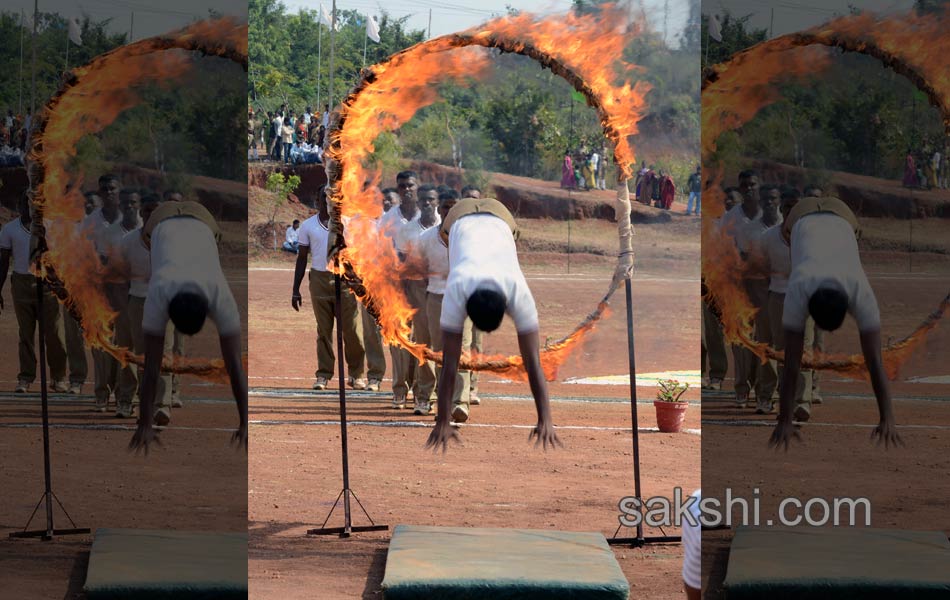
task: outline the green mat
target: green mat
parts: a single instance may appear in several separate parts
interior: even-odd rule
[[[178,600],[247,598],[247,533],[160,531],[126,529],[98,529],[95,534],[84,588],[90,600],[129,598],[148,600],[174,599]]]
[[[864,528],[836,527],[756,528],[739,527],[731,544],[727,574],[724,583],[728,600],[740,600],[757,598],[806,600],[824,598],[839,600],[873,600],[912,597],[916,600],[950,598],[950,544],[945,533]]]
[[[382,587],[385,600],[535,600],[556,598],[566,600],[627,600],[629,592],[628,584],[602,534],[540,530],[438,527],[400,525],[395,528],[390,544]]]

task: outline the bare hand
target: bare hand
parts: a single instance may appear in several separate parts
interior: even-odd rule
[[[529,442],[536,438],[535,447],[542,446],[545,451],[547,451],[549,443],[552,450],[556,449],[559,445],[562,449],[564,446],[556,434],[554,427],[550,420],[542,418],[529,435]]]
[[[150,444],[152,443],[161,448],[162,443],[158,436],[158,431],[152,425],[151,419],[147,422],[140,422],[136,431],[128,446],[129,450],[134,450],[137,455],[142,450],[147,457],[149,452]]]
[[[871,433],[871,441],[876,439],[878,447],[883,442],[887,450],[892,444],[895,448],[901,446],[906,446],[899,435],[893,417],[889,417],[881,420],[879,424]]]
[[[794,424],[789,420],[779,420],[769,440],[769,448],[784,449],[787,453],[790,439],[794,438],[801,442],[802,438],[800,433]]]
[[[425,447],[426,449],[431,448],[436,452],[441,445],[443,454],[446,452],[449,440],[453,440],[457,444],[461,445],[461,438],[456,428],[452,427],[448,421],[438,420],[427,441]]]
[[[302,296],[298,293],[292,293],[292,306],[294,310],[299,312],[299,309],[302,304]]]
[[[242,425],[232,436],[231,440],[231,444],[239,448],[243,445],[246,453],[248,449],[248,430],[246,425],[242,424]]]

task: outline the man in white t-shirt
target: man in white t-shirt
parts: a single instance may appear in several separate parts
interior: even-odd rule
[[[459,363],[462,354],[463,332],[466,318],[471,318],[474,326],[488,333],[497,329],[506,313],[514,320],[523,363],[536,404],[538,422],[530,436],[545,448],[560,444],[552,422],[547,386],[541,364],[538,314],[533,297],[520,267],[515,242],[517,227],[511,214],[497,199],[463,199],[449,212],[440,229],[442,238],[447,242],[449,253],[449,272],[444,293],[440,322],[442,332],[443,364],[438,384],[438,404],[436,424],[426,446],[446,448],[449,438],[459,439],[458,432],[452,429],[449,419]]]
[[[120,209],[121,184],[117,176],[110,174],[105,174],[98,179],[98,195],[102,201],[102,206],[86,216],[82,223],[82,228],[87,237],[92,241],[101,260],[105,263],[115,231],[109,229],[123,217]],[[96,412],[106,412],[110,396],[117,391],[119,364],[111,355],[97,348],[91,348],[92,359],[93,357],[95,406]]]
[[[758,176],[754,171],[748,170],[740,173],[738,191],[743,200],[724,214],[720,222],[720,230],[733,238],[741,258],[747,260],[755,241],[767,227],[762,222],[763,213],[760,198]],[[748,349],[740,344],[733,344],[735,404],[739,408],[746,407],[749,401],[749,394],[756,386],[759,362],[756,356]],[[745,279],[745,290],[754,307],[764,307],[767,287],[759,280]]]
[[[169,320],[183,334],[191,336],[200,332],[209,317],[217,328],[223,362],[228,372],[239,415],[239,427],[232,440],[247,447],[247,382],[242,357],[242,319],[230,288],[221,267],[217,244],[221,233],[211,214],[199,202],[163,202],[153,211],[141,234],[150,249],[150,276],[142,318],[142,328],[144,340],[144,366],[140,391],[140,414],[137,430],[129,447],[146,449],[156,434],[152,426],[168,424],[169,413],[154,411]]]
[[[287,252],[298,253],[300,220],[294,219],[291,226],[288,227],[285,233],[285,241],[283,244],[282,249]]]
[[[887,377],[882,364],[880,315],[875,296],[862,266],[857,243],[858,223],[852,211],[840,199],[828,197],[804,199],[797,204],[783,225],[783,234],[790,244],[791,256],[791,270],[786,291],[782,322],[785,340],[785,367],[781,388],[781,408],[777,426],[770,439],[770,445],[787,447],[790,437],[800,437],[793,424],[793,416],[807,421],[807,413],[802,405],[795,407],[795,392],[803,354],[805,325],[809,314],[818,327],[829,332],[838,329],[849,312],[857,323],[862,351],[878,404],[880,422],[871,434],[887,445],[902,443],[896,429]]]
[[[18,200],[19,217],[5,224],[0,231],[0,312],[3,308],[2,291],[12,261],[13,272],[10,277],[11,281],[13,306],[18,326],[19,369],[15,393],[26,393],[36,377],[37,363],[35,348],[35,339],[39,316],[37,298],[36,279],[30,268],[30,248],[32,219],[30,212],[30,201],[24,193]],[[66,377],[66,353],[63,323],[59,303],[47,287],[43,295],[43,314],[47,362],[50,374],[50,389],[55,392],[67,392],[69,387]]]
[[[333,335],[336,311],[335,276],[327,269],[327,255],[329,235],[328,227],[329,217],[325,185],[317,194],[318,213],[305,220],[301,225],[298,234],[299,245],[292,290],[292,307],[298,312],[302,302],[300,286],[309,265],[309,288],[313,311],[317,326],[317,368],[315,374],[314,390],[325,390],[335,371],[335,351],[336,341]],[[363,376],[365,352],[359,330],[359,317],[356,298],[348,288],[344,286],[341,297],[341,310],[344,345],[343,351],[347,367],[347,383],[351,388],[361,390],[366,388],[367,383]]]

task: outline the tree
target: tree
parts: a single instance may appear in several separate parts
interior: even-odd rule
[[[703,65],[708,66],[727,61],[732,55],[755,45],[767,39],[768,29],[753,29],[748,27],[748,21],[752,15],[738,17],[725,10],[720,19],[722,41],[718,42],[710,37],[708,33],[709,23],[709,15],[702,15],[702,30],[701,39],[703,54]]]

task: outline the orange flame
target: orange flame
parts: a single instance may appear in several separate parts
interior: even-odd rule
[[[463,85],[487,74],[490,63],[486,51],[471,46],[493,47],[530,56],[563,77],[584,94],[600,116],[607,137],[615,144],[615,157],[625,181],[636,158],[628,138],[637,132],[637,123],[645,111],[648,83],[630,81],[640,67],[608,61],[604,57],[621,57],[629,32],[617,25],[626,22],[625,13],[614,6],[608,6],[598,15],[570,15],[545,18],[526,13],[494,20],[467,31],[430,40],[394,55],[387,61],[364,71],[364,80],[344,102],[339,111],[340,129],[331,131],[327,169],[331,181],[330,194],[335,211],[348,220],[345,233],[347,245],[339,256],[352,267],[368,291],[364,302],[377,307],[382,334],[387,343],[401,345],[420,359],[441,357],[411,341],[409,323],[415,311],[408,302],[398,280],[408,275],[389,242],[375,233],[369,220],[380,217],[381,203],[375,187],[365,188],[365,181],[379,182],[380,174],[367,168],[366,161],[373,149],[371,141],[384,131],[394,129],[408,121],[418,110],[438,100],[436,84],[450,80]],[[593,320],[554,345],[543,348],[542,359],[548,378],[554,378],[560,365],[605,312],[601,309]],[[525,377],[520,357],[508,357],[492,371],[514,378]],[[343,166],[334,185],[338,164]],[[486,357],[492,363],[499,357]]]
[[[828,53],[808,46],[822,45],[870,55],[879,59],[887,66],[908,77],[942,110],[945,125],[950,134],[950,42],[945,33],[950,27],[950,10],[938,16],[910,14],[898,19],[866,13],[839,18],[809,30],[779,37],[759,44],[735,55],[727,62],[713,67],[707,73],[702,92],[702,153],[707,182],[704,192],[711,200],[703,212],[703,245],[702,270],[708,298],[721,309],[724,334],[728,341],[748,347],[763,361],[769,358],[781,360],[784,355],[753,339],[752,324],[757,311],[744,291],[743,282],[749,275],[730,237],[719,231],[715,221],[723,214],[722,171],[713,158],[721,133],[739,128],[750,120],[763,108],[780,99],[775,84],[783,79],[804,75],[829,65]],[[946,301],[907,338],[884,349],[885,368],[892,377],[947,309]],[[866,377],[863,357],[816,355],[804,361],[805,366],[836,371],[855,377]]]
[[[111,277],[100,261],[92,243],[78,225],[84,216],[83,174],[74,172],[69,165],[76,154],[76,145],[83,136],[98,133],[111,124],[122,112],[141,102],[136,87],[148,82],[162,83],[180,77],[192,66],[191,50],[229,58],[246,64],[247,46],[247,25],[230,18],[198,22],[185,29],[167,36],[157,36],[115,49],[72,71],[66,84],[47,105],[31,155],[31,175],[38,175],[34,200],[39,218],[43,219],[48,249],[43,258],[43,267],[62,282],[68,295],[65,303],[81,315],[85,338],[92,347],[100,348],[125,363],[132,354],[112,344],[112,325],[116,316],[102,290],[101,283]],[[188,368],[204,372],[197,363]],[[219,377],[209,370],[208,377]]]

